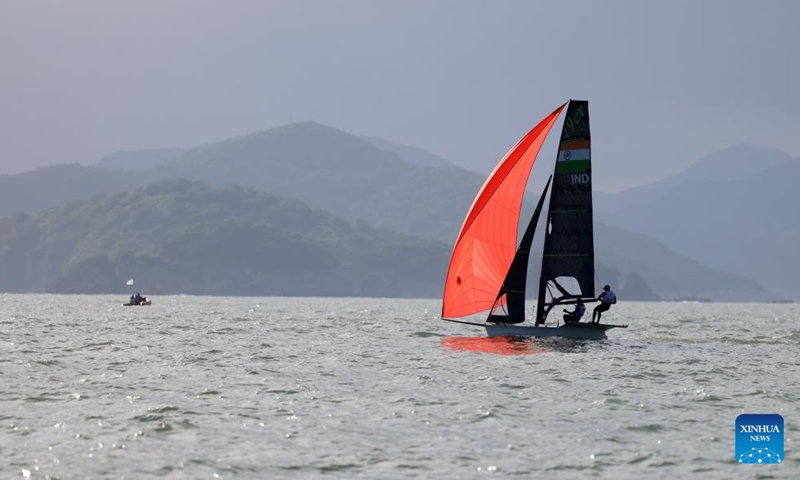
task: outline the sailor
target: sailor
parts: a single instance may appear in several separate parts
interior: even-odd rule
[[[575,308],[572,312],[568,312],[565,308],[564,310],[565,314],[563,316],[564,322],[568,324],[575,322],[579,322],[585,312],[586,308],[582,300],[583,299],[578,298],[576,303]]]
[[[611,305],[616,303],[616,296],[609,285],[605,285],[603,288],[603,292],[596,298],[601,302],[593,311],[592,320],[593,323],[599,323],[601,318],[601,314],[609,309]]]
[[[134,305],[135,301],[135,299],[134,295],[131,295],[129,304],[132,305]]]
[[[138,305],[141,303],[142,299],[139,292],[137,292],[135,296],[135,299],[134,304]]]

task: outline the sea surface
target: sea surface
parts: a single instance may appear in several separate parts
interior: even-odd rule
[[[154,297],[151,307],[121,307],[123,296],[0,295],[0,478],[118,479],[403,478],[681,479],[800,478],[800,305],[665,303],[620,302],[603,317],[610,323],[627,323],[630,328],[612,330],[604,341],[487,339],[482,328],[439,321],[439,300],[294,298]],[[779,465],[740,465],[734,457],[735,421],[740,413],[777,413],[785,418],[785,460]]]

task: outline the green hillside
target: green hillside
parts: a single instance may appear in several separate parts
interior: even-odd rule
[[[33,214],[20,214],[0,220],[0,290],[12,292],[97,293],[126,292],[125,280],[132,277],[150,294],[176,293],[234,295],[304,295],[439,296],[449,249],[438,242],[419,240],[394,232],[351,223],[326,212],[311,209],[303,203],[239,187],[217,189],[184,180],[169,180],[129,193],[97,196],[89,200]]]

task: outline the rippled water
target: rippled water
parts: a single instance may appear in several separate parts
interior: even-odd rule
[[[486,338],[482,329],[438,321],[440,303],[434,300],[156,297],[152,307],[122,308],[123,297],[92,296],[0,295],[0,470],[3,478],[354,478],[472,478],[485,476],[527,478],[800,478],[800,452],[796,451],[800,393],[800,309],[799,305],[620,303],[606,316],[609,322],[631,324],[628,330],[612,330],[605,341],[516,341]],[[786,421],[786,461],[781,465],[743,466],[734,460],[734,421],[742,413],[780,413]]]

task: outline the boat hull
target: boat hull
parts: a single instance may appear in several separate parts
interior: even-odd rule
[[[557,327],[546,327],[538,326],[501,324],[485,324],[488,337],[503,336],[546,337],[556,337],[582,339],[603,339],[607,338],[606,331],[615,328],[627,328],[627,325],[617,325],[586,323],[576,323],[564,325]]]
[[[146,298],[137,304],[138,303],[123,303],[122,306],[150,306],[152,301]]]

